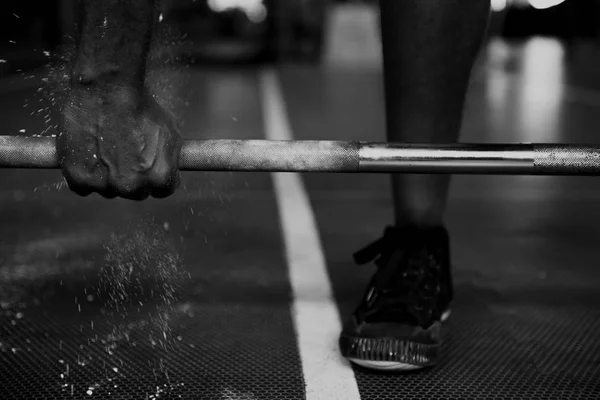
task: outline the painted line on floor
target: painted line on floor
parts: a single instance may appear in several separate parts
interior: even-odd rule
[[[272,173],[283,235],[290,280],[294,296],[292,311],[304,377],[307,400],[359,400],[360,396],[353,370],[339,352],[337,341],[342,327],[339,313],[333,297],[323,252],[314,215],[300,175],[296,173]],[[260,72],[261,101],[267,140],[292,140],[293,136],[288,119],[284,100],[276,72],[270,68]]]

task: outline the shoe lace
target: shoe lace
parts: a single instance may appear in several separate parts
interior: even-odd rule
[[[354,257],[356,264],[363,265],[374,261],[377,270],[371,281],[366,295],[364,307],[360,308],[357,317],[363,321],[381,312],[391,312],[395,315],[404,315],[420,325],[426,325],[431,319],[436,295],[439,291],[439,270],[436,260],[427,249],[425,242],[420,235],[388,227],[382,237],[355,253]]]

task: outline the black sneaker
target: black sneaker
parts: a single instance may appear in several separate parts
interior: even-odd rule
[[[366,368],[391,371],[407,371],[435,365],[439,359],[441,322],[448,318],[453,294],[450,266],[449,241],[447,231],[442,227],[426,230],[387,227],[383,237],[356,253],[354,257],[357,264],[365,264],[374,260],[378,268],[371,281],[361,303],[344,327],[339,342],[342,354],[352,362]]]

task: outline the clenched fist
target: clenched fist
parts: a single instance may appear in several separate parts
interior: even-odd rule
[[[95,192],[107,198],[120,197],[137,200],[142,200],[150,196],[162,198],[172,194],[179,185],[178,161],[182,142],[178,127],[173,117],[157,103],[147,91],[121,84],[97,85],[74,82],[63,110],[61,131],[57,139],[57,151],[63,174],[71,190],[82,196]]]

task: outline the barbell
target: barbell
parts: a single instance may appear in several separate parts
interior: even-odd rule
[[[532,144],[528,143],[512,144],[411,144],[350,141],[318,141],[296,140],[285,141],[263,140],[216,140],[185,140],[180,155],[179,166],[181,171],[251,171],[274,172],[395,173],[473,174],[506,175],[600,175],[600,145],[568,144]],[[55,137],[0,136],[0,168],[60,168],[55,146]]]

